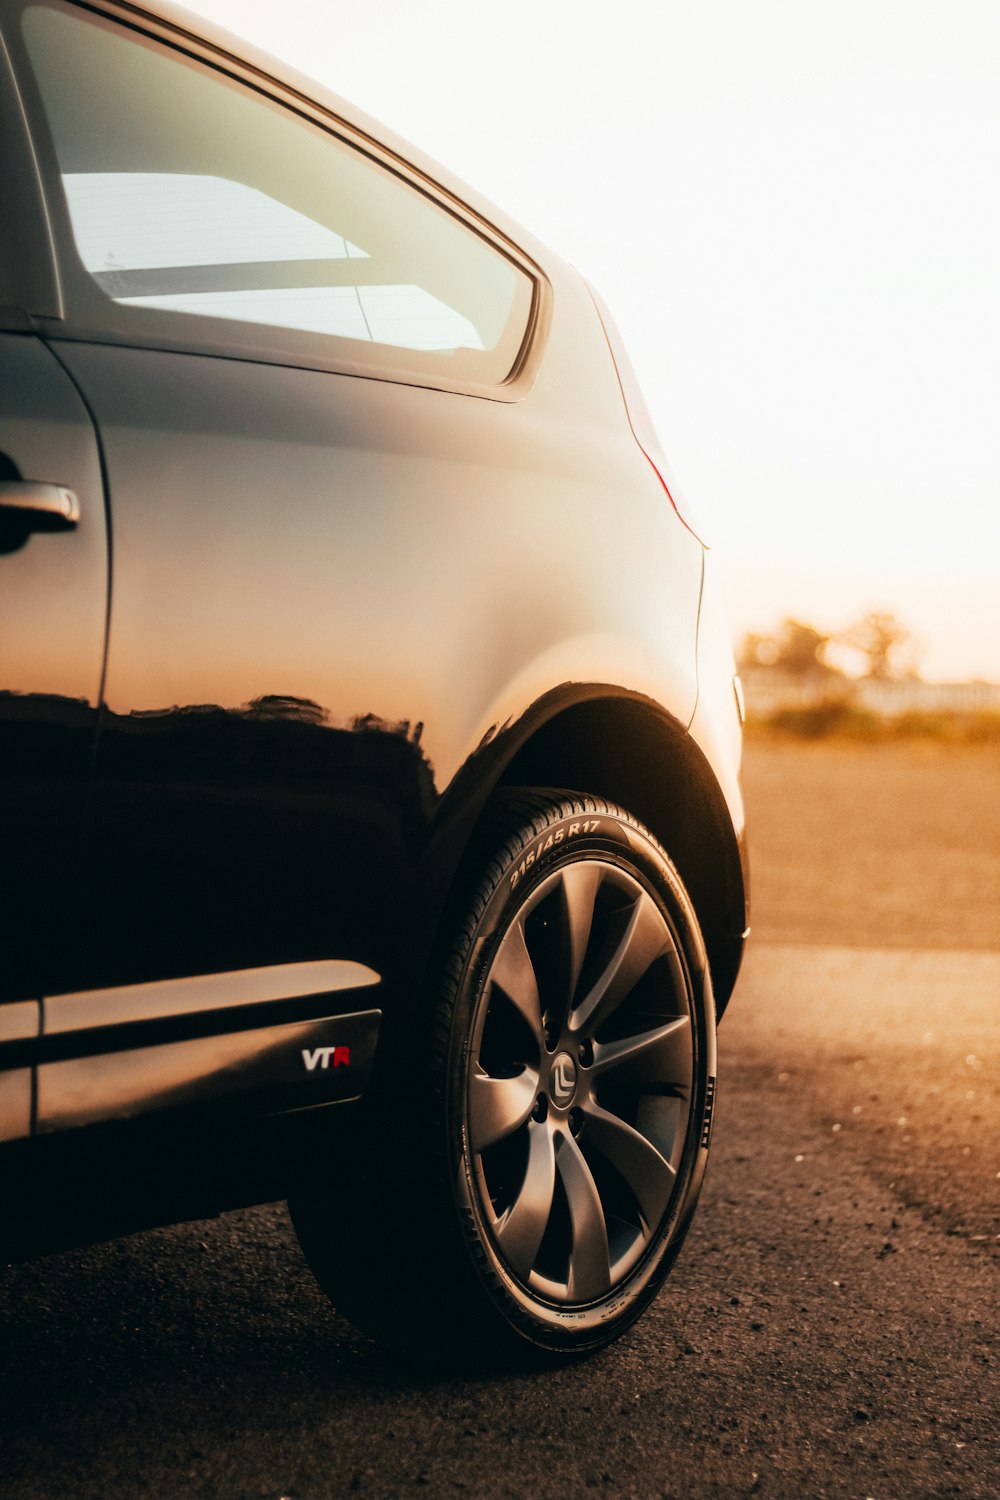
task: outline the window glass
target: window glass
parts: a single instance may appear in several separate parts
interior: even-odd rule
[[[117,265],[131,268],[262,261],[361,256],[365,253],[338,235],[249,186],[217,177],[155,173],[79,173],[64,178],[78,248],[88,270],[99,272]]]
[[[278,328],[336,339],[346,359],[430,372],[436,367],[462,379],[499,383],[511,372],[525,334],[533,287],[528,276],[485,240],[416,188],[332,135],[234,80],[112,23],[57,5],[35,5],[25,11],[25,38],[52,133],[78,255],[94,282],[112,302],[140,313],[231,320],[256,328]]]

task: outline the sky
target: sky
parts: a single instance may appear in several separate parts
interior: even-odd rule
[[[871,609],[893,611],[913,635],[917,666],[928,679],[1000,678],[1000,4],[987,0],[645,0],[353,0],[189,0],[189,7],[300,68],[407,137],[494,201],[589,278],[616,315],[669,459],[712,547],[725,583],[734,638],[794,616],[835,633]]]

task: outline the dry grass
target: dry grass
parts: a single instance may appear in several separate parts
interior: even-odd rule
[[[744,766],[749,822],[754,936],[763,941],[882,947],[1000,949],[1000,745],[949,744],[934,740],[874,743],[749,737]]]
[[[878,715],[843,702],[832,700],[807,708],[785,708],[765,716],[750,713],[747,725],[747,737],[754,740],[836,740],[868,744],[928,742],[950,745],[1000,745],[1000,712],[985,712],[962,714],[913,712],[890,716]]]

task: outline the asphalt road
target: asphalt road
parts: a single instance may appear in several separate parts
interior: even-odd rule
[[[574,1497],[590,1492],[637,1497],[963,1497],[995,1500],[1000,1491],[997,1316],[1000,1245],[1000,952],[991,950],[999,859],[987,815],[959,818],[980,873],[978,905],[970,916],[966,861],[905,857],[905,843],[935,792],[955,798],[956,764],[934,761],[882,794],[869,760],[768,750],[748,764],[756,809],[760,931],[720,1038],[720,1091],[713,1157],[695,1226],[666,1291],[634,1331],[605,1355],[555,1374],[443,1381],[414,1374],[333,1314],[304,1268],[282,1209],[272,1206],[0,1271],[0,1494],[6,1497],[208,1497],[447,1496]],[[866,786],[882,810],[884,863],[861,884],[863,942],[886,932],[885,945],[861,947],[845,887],[859,888],[849,815],[864,827]],[[906,934],[889,919],[901,906],[890,877],[895,859],[934,922]],[[815,843],[815,804],[826,802],[844,824],[842,839]],[[957,778],[970,805],[986,807],[998,763],[987,762],[988,779]],[[819,889],[844,912],[840,922],[807,906]],[[917,947],[935,928],[970,940]]]
[[[590,1491],[639,1496],[989,1497],[1000,1494],[1000,1424],[997,1413],[998,1111],[1000,955],[758,946],[722,1038],[721,1092],[713,1161],[695,1228],[665,1293],[635,1331],[606,1355],[556,1374],[458,1381],[421,1379],[354,1332],[330,1311],[302,1265],[283,1211],[274,1207],[160,1232],[0,1273],[4,1495],[262,1497],[461,1495],[567,1497]]]

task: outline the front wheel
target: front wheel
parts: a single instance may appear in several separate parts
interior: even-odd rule
[[[626,1329],[655,1295],[676,1256],[693,1211],[707,1157],[715,1068],[714,1007],[705,950],[693,908],[673,864],[649,832],[623,810],[594,798],[562,793],[519,792],[503,803],[488,856],[449,943],[433,1002],[430,1107],[426,1156],[410,1164],[426,1227],[416,1259],[424,1285],[404,1316],[382,1277],[376,1298],[356,1281],[346,1297],[352,1308],[393,1305],[390,1326],[426,1344],[485,1356],[499,1353],[578,1354],[604,1346]]]

